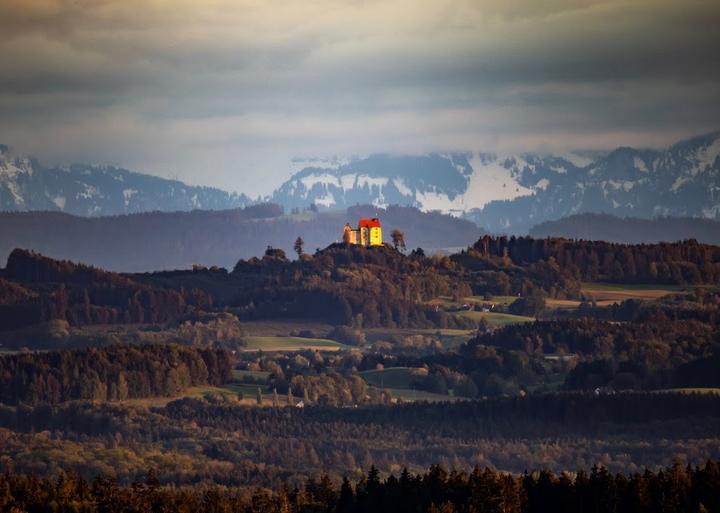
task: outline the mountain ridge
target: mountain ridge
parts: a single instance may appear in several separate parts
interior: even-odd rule
[[[489,232],[525,233],[539,223],[586,212],[603,213],[624,217],[683,217],[720,218],[720,130],[678,141],[664,149],[638,149],[623,145],[611,151],[578,152],[558,155],[534,153],[507,154],[475,152],[439,153],[411,156],[380,154],[342,159],[293,160],[294,174],[262,200],[277,203],[292,212],[299,212],[313,205],[322,210],[342,210],[355,205],[371,205],[382,208],[392,205],[415,207],[425,212],[437,211],[470,220]],[[194,187],[178,182],[110,166],[71,165],[67,168],[45,168],[34,159],[11,157],[7,146],[0,145],[0,210],[53,210],[88,216],[124,214],[147,211],[217,210],[244,207],[253,203],[247,196],[206,187]]]
[[[66,167],[45,167],[34,158],[14,156],[7,145],[0,145],[0,210],[11,211],[56,211],[85,216],[117,215],[153,211],[184,211],[196,209],[226,209],[244,207],[253,202],[243,194],[232,193],[209,187],[187,185],[179,181],[136,172],[114,166],[81,164],[72,164]]]

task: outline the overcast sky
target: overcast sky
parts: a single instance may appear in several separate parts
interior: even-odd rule
[[[189,0],[0,0],[0,141],[49,164],[79,161],[118,164],[132,169],[253,194],[268,193],[290,175],[290,158],[359,155],[375,152],[418,153],[433,151],[560,151],[576,148],[606,148],[619,145],[660,146],[685,136],[720,129],[720,11],[719,1],[597,1],[541,0],[443,1],[304,0],[296,1]]]

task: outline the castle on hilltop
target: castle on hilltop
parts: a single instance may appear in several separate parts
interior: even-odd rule
[[[348,222],[346,223],[343,232],[343,242],[345,243],[366,246],[380,246],[383,244],[382,239],[382,230],[379,218],[360,218],[357,229],[353,229]]]

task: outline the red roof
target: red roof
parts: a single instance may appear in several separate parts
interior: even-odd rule
[[[359,226],[360,228],[364,228],[381,227],[380,220],[377,218],[361,218],[359,221]]]

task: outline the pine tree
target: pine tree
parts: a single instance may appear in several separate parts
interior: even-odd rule
[[[297,254],[299,259],[302,256],[303,252],[304,243],[303,239],[299,236],[298,236],[294,244],[294,249]]]

